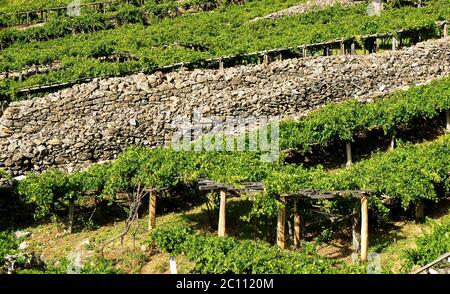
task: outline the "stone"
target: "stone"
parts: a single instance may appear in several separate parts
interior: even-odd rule
[[[56,145],[60,145],[61,143],[61,141],[57,139],[51,139],[47,141],[47,144],[50,145],[54,146]]]
[[[20,239],[21,238],[27,238],[31,236],[32,234],[31,232],[27,231],[16,231],[14,234],[16,238]]]
[[[129,76],[105,79],[96,79],[92,82],[78,85],[42,97],[11,103],[0,119],[0,165],[15,176],[32,169],[41,171],[55,165],[59,168],[72,169],[83,168],[96,161],[112,160],[130,145],[157,147],[169,142],[176,129],[173,125],[179,117],[191,118],[195,109],[209,116],[263,115],[294,119],[301,117],[325,103],[342,101],[356,97],[360,101],[376,100],[379,96],[417,84],[424,83],[450,74],[450,42],[441,39],[424,42],[410,48],[362,56],[337,56],[301,58],[272,62],[267,65],[243,65],[227,68],[222,71],[208,69],[167,73],[157,72],[151,75],[141,73]]]
[[[18,247],[19,250],[24,250],[28,248],[29,246],[29,244],[25,241],[23,242],[21,242]]]

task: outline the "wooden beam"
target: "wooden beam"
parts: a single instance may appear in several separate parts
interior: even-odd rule
[[[224,190],[220,190],[220,200],[219,215],[218,232],[218,236],[223,237],[225,236],[226,232],[226,191]]]
[[[279,209],[278,213],[277,224],[277,244],[280,249],[284,249],[286,248],[285,235],[286,212],[285,203],[283,203],[283,206]]]
[[[298,199],[295,200],[294,217],[294,247],[296,248],[300,248],[301,244],[301,237],[302,233],[301,228],[301,223],[302,223],[300,210],[299,201]]]
[[[364,196],[366,197],[361,198],[361,261],[365,262],[366,260],[367,262],[368,250],[368,197]]]
[[[349,167],[352,165],[352,157],[351,142],[346,142],[346,155],[347,159],[346,166]]]
[[[152,190],[150,193],[149,200],[149,219],[148,230],[152,230],[156,228],[156,201],[157,195],[156,191]]]
[[[445,23],[444,26],[443,30],[443,34],[444,38],[448,37],[448,23]]]

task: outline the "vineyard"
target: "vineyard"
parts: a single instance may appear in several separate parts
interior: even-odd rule
[[[448,23],[450,19],[450,1],[444,0],[421,1],[419,5],[387,0],[378,16],[370,14],[370,1],[323,3],[319,1],[271,0],[226,1],[186,0],[81,1],[81,15],[67,15],[68,1],[28,1],[0,0],[0,152],[0,214],[0,274],[66,274],[168,273],[175,258],[179,274],[354,274],[377,273],[448,273],[450,194],[450,77]],[[195,107],[207,107],[207,113],[221,118],[246,114],[268,118],[251,129],[242,122],[243,131],[195,133],[195,129],[178,133],[194,139],[175,144],[176,133],[163,133],[182,107],[195,120]],[[137,132],[147,134],[149,130],[165,140],[165,147],[152,137],[140,142]],[[88,142],[109,157],[85,156]],[[94,133],[88,127],[105,120],[105,131]],[[67,165],[63,156],[75,156],[83,165]],[[349,70],[352,76],[328,77]],[[300,4],[299,12],[284,12]],[[51,129],[64,129],[64,138]],[[291,116],[290,108],[302,110]],[[261,107],[251,113],[253,103]],[[74,135],[84,141],[70,141]],[[175,76],[179,73],[193,82]],[[190,100],[193,95],[204,99]]]

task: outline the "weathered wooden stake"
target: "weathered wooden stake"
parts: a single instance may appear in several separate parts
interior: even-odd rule
[[[278,213],[277,226],[277,244],[279,248],[284,249],[285,249],[285,231],[286,213],[286,209],[284,205],[283,207],[279,209]]]
[[[302,235],[301,228],[301,217],[299,204],[299,200],[297,199],[295,200],[294,217],[294,247],[296,248],[300,248],[301,244],[301,233]]]
[[[392,51],[396,51],[397,49],[397,39],[394,35],[392,38]]]
[[[220,192],[220,200],[219,215],[218,232],[218,236],[223,237],[225,236],[226,230],[226,191],[222,190]]]
[[[363,262],[367,261],[368,251],[368,198],[365,196],[361,198],[361,259]]]
[[[263,61],[264,65],[268,65],[269,63],[269,57],[266,52],[263,56]]]
[[[152,230],[156,228],[156,201],[157,195],[156,191],[152,191],[150,192],[149,205],[149,221],[148,230]]]
[[[352,217],[352,239],[353,249],[355,253],[359,253],[360,251],[360,247],[361,237],[359,229],[359,213],[355,212]]]
[[[395,131],[392,135],[390,144],[389,149],[389,150],[393,151],[391,150],[394,150],[395,146],[395,138],[396,134]]]
[[[421,223],[423,222],[425,218],[424,213],[424,206],[422,202],[418,202],[416,205],[415,210],[415,220],[417,223]]]
[[[74,216],[74,209],[75,205],[74,200],[70,200],[69,205],[69,219],[68,230],[69,234],[71,234],[73,230]]]
[[[443,34],[444,38],[448,37],[448,23],[445,23],[444,26],[443,30]]]
[[[344,41],[341,41],[340,45],[340,49],[341,55],[345,55],[345,45]]]
[[[346,142],[346,153],[347,159],[346,166],[349,167],[352,165],[352,157],[351,142]]]
[[[219,71],[222,72],[224,71],[224,66],[223,61],[221,58],[219,61]]]
[[[307,51],[306,47],[303,47],[302,50],[302,57],[305,58],[307,57]]]
[[[356,47],[354,42],[352,42],[351,45],[350,51],[352,52],[349,52],[353,55],[357,54],[356,53]]]

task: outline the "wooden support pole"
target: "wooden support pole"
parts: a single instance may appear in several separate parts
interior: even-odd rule
[[[390,146],[389,145],[389,150],[392,150],[390,151],[394,150],[395,146],[395,142],[396,132],[393,132],[391,139]]]
[[[220,200],[219,215],[218,232],[218,236],[220,237],[224,237],[226,233],[226,192],[225,190],[221,190],[220,193]]]
[[[352,217],[352,239],[353,249],[355,253],[359,253],[360,252],[360,248],[361,236],[359,229],[359,213],[357,212],[355,212]],[[359,204],[358,207],[359,209]]]
[[[267,53],[266,52],[263,56],[263,61],[264,65],[268,65],[269,63],[269,57]]]
[[[283,207],[279,209],[278,213],[277,224],[277,244],[280,249],[285,249],[286,245],[285,240],[285,233],[286,213],[286,209],[284,205],[283,206]]]
[[[350,167],[352,164],[352,157],[351,142],[346,142],[346,156],[347,158],[346,167]]]
[[[341,55],[345,55],[345,45],[344,41],[341,41],[340,46],[340,51]]]
[[[450,132],[450,110],[447,110],[446,113],[446,128],[447,132]]]
[[[365,196],[361,198],[361,261],[365,262],[366,260],[367,262],[368,250],[368,198],[369,197]]]
[[[396,51],[397,49],[397,39],[394,35],[392,38],[392,51]]]
[[[302,235],[301,228],[301,216],[299,204],[299,200],[297,199],[295,200],[294,217],[294,247],[296,248],[300,248],[301,244],[301,233]]]
[[[224,66],[223,61],[221,58],[219,61],[219,71],[222,72],[224,71]]]
[[[149,220],[148,229],[149,231],[155,229],[156,227],[156,201],[157,195],[156,191],[152,190],[150,193],[149,204]]]
[[[302,58],[306,58],[307,56],[307,51],[306,47],[303,47],[302,50]]]
[[[443,29],[443,34],[444,38],[448,37],[448,23],[445,23]]]
[[[279,61],[282,61],[283,59],[282,53],[279,53]]]
[[[415,221],[418,223],[422,223],[425,219],[424,210],[424,206],[422,202],[418,202],[416,205],[415,210]]]
[[[69,205],[69,216],[68,230],[69,234],[71,234],[73,230],[74,218],[74,210],[75,204],[74,200],[70,200]]]
[[[356,53],[356,46],[354,42],[352,42],[351,45],[351,50],[350,50],[352,55],[355,55]]]

